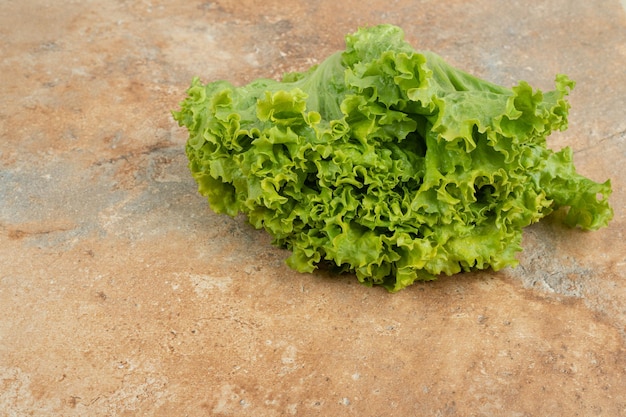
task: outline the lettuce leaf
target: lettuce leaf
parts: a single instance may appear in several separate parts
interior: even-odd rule
[[[488,268],[496,270],[517,264],[515,253],[521,250],[522,228],[564,206],[566,224],[592,230],[607,225],[613,214],[609,201],[611,182],[597,183],[576,173],[569,147],[555,153],[546,147],[546,137],[553,131],[566,130],[569,105],[565,98],[575,84],[566,75],[557,75],[555,91],[543,93],[522,82],[512,88],[501,87],[454,68],[433,52],[417,52],[405,40],[401,29],[390,24],[361,29],[346,38],[346,48],[305,72],[287,73],[282,80],[260,79],[239,88],[224,80],[203,84],[195,77],[179,110],[173,112],[174,118],[190,132],[186,147],[190,171],[215,212],[235,216],[243,212],[254,226],[269,231],[275,244],[293,251],[286,263],[300,272],[311,272],[323,262],[354,273],[360,282],[397,291],[419,280],[432,280],[438,275]]]

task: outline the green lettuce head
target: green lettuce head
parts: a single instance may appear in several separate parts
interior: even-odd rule
[[[438,275],[491,267],[495,270],[518,263],[514,255],[521,249],[522,228],[565,206],[566,224],[592,230],[607,225],[613,214],[608,202],[611,191],[610,180],[599,184],[576,173],[569,147],[555,153],[546,147],[546,137],[554,130],[566,130],[569,105],[564,98],[575,83],[562,74],[556,77],[556,90],[543,93],[522,82],[510,89],[494,85],[452,67],[432,52],[416,52],[404,39],[402,30],[389,24],[363,29],[346,37],[346,48],[306,72],[286,74],[282,80],[260,79],[239,88],[223,80],[203,85],[196,77],[174,118],[190,132],[186,147],[190,171],[215,212],[231,215],[245,214],[253,225],[272,234],[275,244],[293,251],[286,263],[300,272],[312,272],[322,261],[355,273],[360,282],[397,291],[418,280],[432,280]]]

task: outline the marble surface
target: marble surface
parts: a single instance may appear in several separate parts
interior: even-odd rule
[[[0,4],[0,416],[278,416],[289,415],[414,416],[626,416],[626,249],[624,244],[626,183],[626,13],[620,0],[584,0],[494,1],[355,1],[83,1],[7,0]],[[551,89],[555,73],[566,73],[578,83],[571,97],[570,130],[551,136],[550,147],[572,146],[578,171],[598,181],[613,179],[615,218],[607,229],[589,233],[565,228],[553,217],[526,229],[519,268],[460,275],[415,285],[397,294],[361,286],[350,276],[295,273],[283,264],[288,253],[271,246],[268,237],[245,222],[212,213],[188,173],[183,149],[187,134],[170,117],[194,74],[206,81],[226,78],[239,85],[258,77],[276,77],[287,70],[303,70],[343,47],[343,36],[361,26],[380,23],[400,24],[415,48],[436,51],[453,64],[486,79],[509,86],[522,79],[541,89]]]

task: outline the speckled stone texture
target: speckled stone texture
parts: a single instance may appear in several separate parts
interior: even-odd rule
[[[0,416],[458,416],[626,416],[626,248],[624,244],[626,187],[626,14],[619,0],[339,1],[86,1],[4,0],[0,7]],[[397,23],[415,48],[436,51],[453,64],[483,78],[509,86],[522,79],[539,88],[552,89],[555,73],[566,73],[578,83],[571,96],[570,130],[551,136],[550,147],[572,146],[578,171],[598,181],[613,179],[615,217],[609,227],[593,233],[567,229],[554,216],[526,229],[519,268],[463,274],[413,286],[397,294],[358,285],[354,277],[295,273],[283,264],[288,253],[272,246],[266,234],[249,226],[244,219],[213,214],[187,171],[184,149],[186,134],[170,117],[195,74],[208,81],[226,78],[237,84],[308,67],[343,47],[343,36],[366,24]]]

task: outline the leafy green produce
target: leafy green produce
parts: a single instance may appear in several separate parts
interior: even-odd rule
[[[566,224],[592,230],[607,225],[613,214],[608,202],[611,191],[610,180],[599,184],[576,173],[569,147],[556,152],[546,148],[546,137],[553,131],[566,129],[569,105],[564,98],[575,83],[563,75],[556,76],[556,90],[543,93],[522,82],[512,88],[500,87],[454,68],[432,52],[417,52],[405,41],[402,30],[387,24],[360,30],[346,37],[346,48],[305,72],[287,73],[282,80],[260,79],[239,88],[224,80],[203,85],[196,77],[174,118],[190,132],[186,147],[190,171],[215,212],[236,216],[243,212],[254,226],[269,231],[275,243],[292,251],[287,263],[296,270],[308,273],[324,262],[355,273],[361,283],[382,285],[395,292],[418,280],[432,280],[438,275],[491,267],[495,270],[517,263],[515,253],[521,250],[522,228],[564,206]]]

